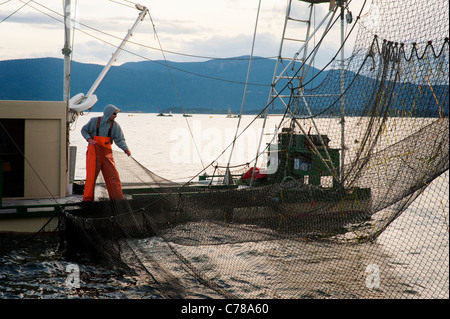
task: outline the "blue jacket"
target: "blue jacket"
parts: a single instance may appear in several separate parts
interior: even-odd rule
[[[103,114],[101,118],[99,129],[99,136],[107,137],[110,126],[110,118],[113,113],[120,110],[117,107],[111,104],[105,106]],[[124,135],[120,126],[115,120],[111,132],[111,144],[116,143],[117,146],[125,152],[128,148],[127,144],[126,144]],[[81,132],[82,136],[88,141],[88,140],[93,138],[96,134],[97,123],[98,117],[94,117],[89,120],[87,124],[82,127]]]

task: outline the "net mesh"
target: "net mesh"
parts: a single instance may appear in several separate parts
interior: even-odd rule
[[[164,297],[173,298],[448,298],[449,267],[448,248],[449,91],[449,32],[448,1],[401,1],[373,0],[368,13],[357,20],[360,25],[352,57],[345,60],[345,91],[342,95],[340,61],[335,62],[324,81],[316,87],[287,85],[286,90],[292,92],[285,117],[281,120],[277,137],[278,149],[268,149],[278,160],[267,164],[267,170],[276,166],[276,172],[266,175],[250,186],[248,180],[241,179],[233,185],[217,183],[174,183],[157,175],[122,153],[114,154],[125,193],[125,201],[110,201],[101,180],[96,185],[96,202],[85,205],[82,213],[65,213],[67,242],[93,248],[102,258],[133,271],[159,288]],[[341,117],[342,100],[345,104],[344,166],[340,168],[341,144]],[[296,98],[294,93],[301,89],[304,97]]]

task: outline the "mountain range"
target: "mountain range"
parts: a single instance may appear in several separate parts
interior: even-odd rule
[[[111,68],[95,92],[99,100],[91,111],[102,112],[106,104],[114,104],[124,112],[203,113],[217,114],[230,112],[239,113],[243,99],[249,63],[249,56],[222,59],[215,59],[202,62],[187,62],[153,61],[129,62]],[[356,74],[345,70],[346,87],[350,86],[346,92],[345,107],[347,116],[359,116],[369,114],[371,108],[379,109],[377,105],[372,105],[368,98],[378,90],[382,94],[388,87],[393,87],[388,110],[390,114],[408,114],[412,116],[436,116],[436,97],[448,96],[448,85],[424,86],[412,83],[378,82],[372,77],[359,76],[356,83],[349,85]],[[0,100],[26,100],[57,101],[63,99],[63,59],[53,58],[37,58],[0,61]],[[267,105],[276,60],[256,57],[252,61],[251,70],[245,97],[244,114],[258,114]],[[320,73],[317,69],[311,68],[305,81],[309,83],[311,76],[316,75],[310,86],[316,86],[314,92],[324,94],[320,99],[314,97],[314,102],[305,96],[312,114],[322,114],[324,109],[330,109],[329,113],[334,117],[340,108],[339,94],[340,90],[340,70],[331,70]],[[81,93],[87,93],[103,69],[103,65],[72,62],[71,75],[71,96]],[[274,108],[270,107],[270,113],[284,113],[285,107],[279,102]],[[304,108],[298,114],[309,115]],[[287,89],[283,94],[289,95]],[[372,101],[377,103],[377,98]]]
[[[242,103],[249,62],[249,56],[224,59],[217,59],[200,62],[187,62],[153,61],[129,62],[111,68],[95,92],[98,100],[92,111],[102,111],[104,106],[110,103],[115,105],[124,111],[135,112],[143,112],[204,113],[225,113],[229,110],[234,113],[239,111]],[[0,100],[63,100],[63,59],[53,58],[38,58],[0,61]],[[245,101],[244,113],[257,114],[267,103],[272,78],[276,61],[272,59],[253,57]],[[102,70],[103,65],[73,62],[71,68],[71,96],[88,91]]]

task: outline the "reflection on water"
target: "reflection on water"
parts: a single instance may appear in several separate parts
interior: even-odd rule
[[[135,278],[105,266],[97,264],[84,257],[80,256],[75,260],[67,260],[57,246],[54,239],[47,236],[32,238],[21,236],[1,235],[0,240],[0,299],[33,298],[51,299],[64,298],[160,298],[153,288],[145,283],[140,282]],[[80,271],[80,288],[69,287],[65,280],[71,275],[66,266],[76,264]]]

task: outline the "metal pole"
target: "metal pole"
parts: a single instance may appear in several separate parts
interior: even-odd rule
[[[282,57],[282,53],[283,45],[286,29],[290,14],[292,0],[287,0],[285,19],[282,36],[277,59],[275,67],[272,81],[267,104],[271,101],[271,97],[275,89],[275,84],[278,80],[275,81],[276,76],[279,62]],[[261,145],[268,115],[269,106],[267,106],[263,116],[263,122],[257,150],[256,151],[256,156],[253,170],[252,175],[250,182],[250,186],[253,186],[254,173],[256,169],[259,156],[259,152]],[[284,70],[282,73],[286,72]]]
[[[297,57],[307,46],[309,42],[314,36],[316,32],[320,29],[323,23],[328,19],[330,14],[335,14],[335,4],[330,8],[328,12],[319,24],[311,34],[305,40],[305,42],[300,48],[294,55],[292,60],[289,63],[277,77],[277,73],[278,63],[281,58],[282,47],[287,24],[291,8],[291,1],[293,0],[288,0],[287,4],[287,8],[282,38],[280,47],[279,54],[275,68],[273,79],[271,84],[271,88],[267,104],[271,102],[272,95],[275,90],[275,85],[282,77],[291,66]],[[257,164],[259,156],[259,150],[261,146],[264,131],[268,114],[269,107],[267,106],[264,115],[264,119],[263,124],[256,155],[253,173],[254,174]],[[252,177],[249,185],[252,186],[253,178],[253,174]],[[285,101],[281,100],[283,103]],[[305,63],[305,61],[302,62]]]
[[[69,110],[70,90],[71,63],[71,47],[70,34],[71,28],[70,30],[71,6],[71,0],[65,0],[64,9],[64,24],[65,28],[64,39],[64,47],[62,50],[64,57],[64,62],[63,97],[63,101],[67,102],[67,110]]]
[[[345,56],[344,51],[344,2],[346,1],[341,1],[340,5],[341,7],[341,161],[340,168],[341,182],[344,183],[344,174],[345,152],[345,99],[343,94],[345,90],[345,79],[344,60]]]
[[[306,48],[310,40],[314,37],[315,33],[319,30],[324,22],[328,20],[329,15],[333,13],[334,11],[334,6],[325,16],[323,19],[305,41],[305,42],[300,48],[294,55],[293,59],[289,62],[280,74],[275,80],[274,82],[276,83],[280,80],[282,75],[288,70],[291,68],[295,60],[301,52],[303,50]]]
[[[242,117],[246,98],[248,84],[253,57],[256,34],[258,24],[261,2],[261,0],[259,0],[256,20],[255,23],[253,40],[252,45],[250,58],[247,72],[247,76],[244,89],[244,93],[242,101],[237,125],[234,138],[233,140],[229,158],[227,165],[224,181],[224,184],[233,184],[232,176],[229,168],[233,153],[238,133],[238,131]]]
[[[70,139],[69,133],[70,111],[70,89],[71,67],[71,52],[72,54],[71,45],[71,0],[65,0],[64,5],[64,25],[65,29],[64,36],[64,47],[62,50],[64,57],[64,64],[63,87],[63,100],[66,104],[66,139],[65,143],[66,161],[65,173],[66,181],[66,194],[70,196],[69,175],[69,161],[70,155],[69,151],[68,142]]]

